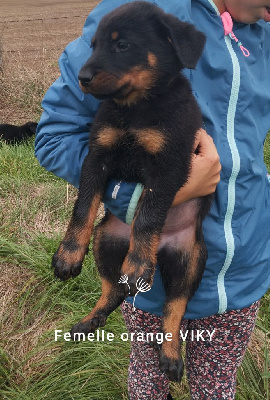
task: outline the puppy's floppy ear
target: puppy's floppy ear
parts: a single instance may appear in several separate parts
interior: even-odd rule
[[[164,14],[162,20],[162,24],[164,31],[175,50],[177,56],[183,66],[190,69],[194,69],[202,53],[205,44],[206,38],[204,34],[196,29],[193,25],[182,21],[170,14]]]

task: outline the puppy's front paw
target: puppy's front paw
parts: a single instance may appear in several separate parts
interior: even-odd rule
[[[82,268],[82,264],[81,262],[73,264],[71,264],[64,260],[60,258],[59,257],[57,253],[55,253],[52,259],[52,268],[54,268],[54,273],[55,277],[60,279],[60,280],[64,281],[72,277],[74,278],[80,274]]]
[[[66,280],[70,278],[70,277],[74,278],[80,274],[82,267],[82,263],[85,255],[88,249],[83,249],[78,247],[78,248],[70,250],[65,248],[65,244],[62,243],[59,247],[57,251],[53,256],[52,261],[52,268],[54,268],[54,275],[61,280]]]

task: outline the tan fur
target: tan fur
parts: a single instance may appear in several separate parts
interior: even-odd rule
[[[116,32],[112,32],[111,36],[112,40],[116,40],[118,38],[119,34],[119,33],[115,31]]]
[[[127,91],[129,91],[126,96],[124,100],[116,100],[116,102],[122,105],[130,105],[135,103],[142,98],[147,97],[147,93],[150,88],[154,86],[156,79],[156,77],[153,71],[147,70],[140,66],[135,66],[124,75],[118,82],[118,86],[121,87],[125,85],[128,85]]]
[[[163,351],[166,356],[170,358],[175,360],[179,358],[179,349],[180,351],[179,342],[179,324],[186,310],[187,300],[185,297],[180,299],[176,299],[170,302],[167,306],[166,313],[163,317],[163,330],[165,334],[168,333],[172,333],[172,341],[165,341],[162,346]]]
[[[71,225],[68,228],[65,237],[62,243],[59,248],[59,257],[64,260],[70,264],[74,264],[82,260],[85,254],[87,248],[89,244],[93,229],[95,219],[97,215],[97,211],[101,200],[101,195],[97,194],[93,200],[92,205],[89,211],[88,216],[85,222],[83,227],[76,231],[74,236],[74,231],[70,234]],[[75,251],[70,251],[66,249],[64,243],[69,241],[71,237],[75,244],[77,248]]]
[[[97,143],[102,146],[109,148],[111,148],[121,137],[124,133],[122,130],[113,128],[111,127],[104,127],[98,132]]]
[[[85,317],[81,320],[82,323],[87,322],[93,318],[94,318],[98,310],[102,309],[107,306],[108,303],[110,299],[110,295],[113,289],[113,288],[110,282],[107,280],[103,278],[102,279],[102,293],[97,303],[91,312]]]
[[[148,55],[148,62],[149,66],[154,67],[158,66],[157,65],[157,58],[153,53],[149,52]]]
[[[165,143],[165,138],[163,134],[159,130],[151,129],[144,129],[142,130],[133,132],[135,135],[138,143],[148,152],[152,154],[154,154],[158,153],[162,151],[166,142]]]

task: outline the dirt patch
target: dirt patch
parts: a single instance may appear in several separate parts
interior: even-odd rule
[[[56,61],[66,45],[80,35],[85,21],[89,13],[99,2],[95,0],[86,0],[82,1],[64,0],[56,2],[51,0],[45,0],[37,2],[36,0],[15,0],[11,2],[8,0],[2,0],[1,5],[0,28],[0,35],[2,38],[3,52],[10,54],[16,53],[21,55],[23,61],[28,62],[35,61],[40,62],[41,58],[50,59]]]
[[[0,35],[2,50],[2,62],[0,61],[3,71],[0,78],[0,122],[9,123],[23,123],[29,120],[38,120],[41,112],[40,103],[45,92],[58,75],[58,58],[68,43],[81,35],[84,23],[89,13],[99,2],[95,0],[83,0],[74,2],[73,0],[60,0],[56,2],[51,0],[35,1],[37,0],[1,0]]]

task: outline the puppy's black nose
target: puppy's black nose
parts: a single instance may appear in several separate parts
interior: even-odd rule
[[[89,86],[90,82],[92,81],[93,77],[92,75],[84,76],[79,75],[79,78],[78,76],[81,85],[85,87]]]

